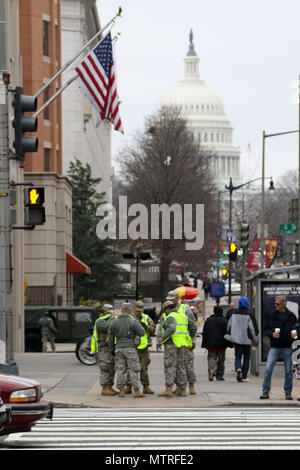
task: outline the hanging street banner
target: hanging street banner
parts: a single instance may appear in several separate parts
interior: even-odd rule
[[[253,241],[253,243],[248,259],[246,267],[246,271],[255,271],[260,269],[260,239],[256,237]],[[269,268],[272,264],[275,257],[278,246],[278,238],[270,238],[265,239],[266,260],[265,261],[266,268]]]

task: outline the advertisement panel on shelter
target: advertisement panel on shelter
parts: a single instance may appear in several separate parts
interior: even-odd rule
[[[271,340],[263,335],[263,328],[267,315],[275,310],[275,299],[277,296],[284,295],[287,297],[287,309],[294,313],[297,319],[299,315],[300,299],[300,281],[279,280],[277,281],[273,280],[271,281],[261,282],[261,323],[260,327],[261,337],[261,360],[266,362]]]

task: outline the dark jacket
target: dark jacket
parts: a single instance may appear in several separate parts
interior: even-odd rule
[[[226,334],[227,320],[222,314],[222,313],[215,313],[208,318],[205,322],[203,328],[202,339],[202,343],[201,347],[206,349],[217,348],[225,348],[230,346],[230,343],[224,339],[224,335]]]
[[[275,309],[271,314],[267,315],[266,319],[264,323],[263,331],[264,335],[269,337],[271,341],[270,346],[276,348],[280,348],[291,347],[293,340],[291,337],[291,331],[296,329],[296,325],[297,321],[296,316],[290,311],[287,308],[285,312],[282,313]],[[272,336],[274,332],[275,328],[280,328],[280,337],[277,339]]]

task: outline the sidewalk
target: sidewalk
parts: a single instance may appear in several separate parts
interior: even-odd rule
[[[158,393],[165,389],[164,382],[163,353],[157,353],[155,347],[151,347],[151,363],[149,368],[150,386],[154,391],[154,395],[148,395],[144,399],[135,399],[129,394],[123,400],[118,397],[101,397],[101,388],[99,382],[99,365],[87,366],[80,363],[75,356],[75,344],[57,344],[57,353],[23,353],[15,354],[15,360],[19,369],[19,375],[35,379],[43,385],[45,398],[54,403],[55,407],[135,408],[209,407],[215,406],[300,406],[296,398],[300,396],[300,385],[294,379],[293,401],[286,401],[284,396],[283,385],[284,378],[273,377],[272,381],[271,398],[267,400],[259,400],[263,377],[249,376],[249,382],[237,383],[234,368],[234,349],[227,349],[226,358],[225,380],[209,382],[207,375],[207,351],[201,348],[201,338],[198,338],[195,354],[195,370],[197,381],[195,386],[197,394],[192,396],[187,392],[187,396],[183,398],[176,397],[169,399],[158,397]]]

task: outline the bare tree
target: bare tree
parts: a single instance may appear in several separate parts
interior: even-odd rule
[[[153,240],[150,234],[143,242],[144,246],[150,247],[160,260],[161,286],[161,297],[163,298],[168,290],[168,279],[169,267],[172,260],[183,262],[197,270],[204,266],[211,253],[211,248],[215,239],[216,217],[215,189],[209,163],[211,155],[194,142],[193,138],[187,128],[186,120],[181,117],[180,110],[172,107],[162,107],[157,114],[146,118],[145,131],[136,135],[134,143],[126,147],[120,152],[119,159],[121,170],[120,178],[123,188],[123,192],[128,198],[128,204],[141,203],[150,209],[153,204],[165,204],[170,208],[179,205],[183,214],[185,204],[191,204],[195,216],[196,204],[204,204],[204,220],[205,246],[204,250],[188,251],[185,248],[186,237],[182,233],[182,239],[177,239],[173,223],[169,240],[162,236],[164,226],[159,227],[159,239]],[[172,222],[175,216],[172,212]]]

